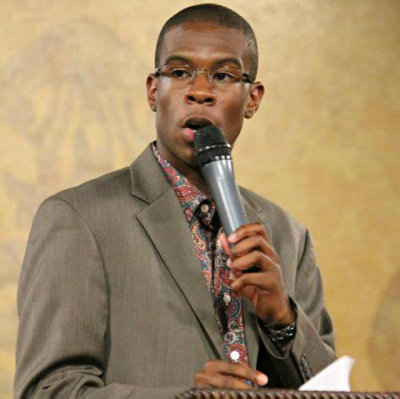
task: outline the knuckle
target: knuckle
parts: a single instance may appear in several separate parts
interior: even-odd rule
[[[213,370],[214,362],[215,361],[210,360],[206,362],[204,366],[204,370],[207,371],[211,370],[212,368]]]
[[[256,226],[257,230],[263,234],[266,234],[266,230],[264,225],[261,223],[256,223]]]
[[[245,273],[247,274],[244,274],[242,275],[240,283],[242,283],[239,285],[244,286],[242,285],[247,285],[249,282],[250,277],[249,274]]]
[[[265,258],[265,254],[260,250],[258,249],[254,251],[254,255],[256,259],[257,260],[261,260]]]
[[[264,224],[260,223],[257,223],[259,227],[260,231],[262,231],[267,237],[268,235],[268,234]]]
[[[209,385],[209,381],[208,380],[207,375],[206,375],[202,373],[197,373],[195,376],[194,382],[196,387],[203,387]]]
[[[258,244],[258,246],[262,246],[265,242],[264,238],[260,235],[257,235],[255,238],[256,244]]]
[[[238,280],[237,281],[235,285],[235,291],[240,291],[246,283],[243,279],[243,277],[242,277]]]
[[[270,256],[271,260],[279,267],[280,267],[280,259],[278,254],[277,254],[274,250]]]
[[[275,275],[279,275],[281,272],[281,268],[279,263],[273,261],[272,263],[273,267],[273,271],[277,274]]]
[[[234,246],[233,246],[230,250],[233,257],[232,261],[233,260],[238,256],[240,252],[238,246],[236,245]]]

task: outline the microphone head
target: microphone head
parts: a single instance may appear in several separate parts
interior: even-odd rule
[[[194,138],[194,146],[198,165],[201,167],[209,162],[221,159],[231,159],[231,147],[227,141],[225,136],[222,130],[215,126],[207,126],[199,128],[195,133]]]

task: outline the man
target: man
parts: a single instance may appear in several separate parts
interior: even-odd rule
[[[255,80],[257,69],[257,46],[252,28],[239,15],[221,5],[201,5],[182,10],[167,22],[160,34],[155,58],[156,71],[147,78],[148,103],[156,115],[157,139],[131,166],[51,197],[42,204],[35,218],[21,275],[18,300],[20,323],[17,352],[16,398],[168,398],[193,386],[224,388],[297,387],[334,359],[332,325],[323,304],[322,287],[309,236],[304,228],[274,204],[246,190],[240,191],[250,221],[227,238],[222,234],[211,194],[196,164],[193,145],[194,131],[204,125],[215,125],[222,129],[232,146],[240,132],[244,118],[251,118],[258,108],[264,92],[263,85]],[[242,273],[255,263],[261,270],[256,273]]]

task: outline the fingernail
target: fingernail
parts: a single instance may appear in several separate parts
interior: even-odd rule
[[[268,377],[265,374],[261,373],[257,373],[256,380],[258,385],[262,386],[266,385],[268,381]]]
[[[230,269],[231,267],[231,263],[232,265],[231,259],[228,258],[226,264]]]
[[[233,233],[228,237],[228,241],[232,243],[234,243],[235,242],[237,238],[237,234]]]

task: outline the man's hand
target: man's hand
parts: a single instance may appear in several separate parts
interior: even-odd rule
[[[245,365],[228,363],[228,362],[220,360],[211,360],[206,363],[203,370],[195,375],[195,388],[206,388],[208,387],[222,389],[244,389],[248,390],[254,388],[247,384],[246,379],[256,385],[262,386],[266,385],[268,381],[268,377],[264,374]]]
[[[248,298],[252,303],[255,309],[257,316],[266,323],[279,326],[283,326],[291,324],[295,319],[295,314],[290,304],[289,298],[284,287],[280,264],[280,259],[270,244],[268,236],[263,226],[258,223],[250,223],[241,226],[226,239],[225,235],[221,235],[221,242],[225,251],[229,257],[227,264],[231,269],[231,274],[232,282],[231,287],[235,292]],[[254,265],[257,265],[261,271],[254,273],[243,273],[243,271]],[[229,248],[228,242],[234,246]]]

